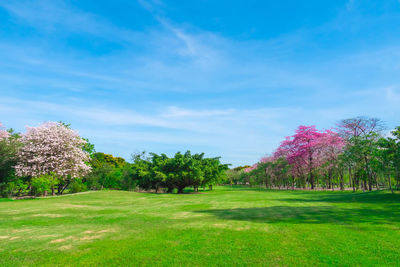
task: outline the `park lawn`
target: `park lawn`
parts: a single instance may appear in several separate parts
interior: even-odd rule
[[[66,266],[115,266],[119,265],[196,266],[214,265],[221,266],[265,265],[270,266],[400,266],[400,194],[378,191],[368,193],[291,191],[270,191],[236,187],[219,187],[211,192],[207,191],[197,194],[160,194],[117,191],[100,191],[28,200],[0,201],[0,266]]]

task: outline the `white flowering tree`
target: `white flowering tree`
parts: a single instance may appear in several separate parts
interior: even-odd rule
[[[1,122],[0,123],[0,140],[4,139],[8,137],[9,137],[9,133],[5,130],[4,129],[4,128]]]
[[[82,149],[87,142],[81,138],[76,131],[61,123],[48,122],[36,127],[28,127],[26,133],[22,135],[21,140],[23,147],[18,151],[19,161],[15,168],[17,176],[24,176],[37,177],[50,174],[56,176],[60,181],[59,192],[62,193],[72,179],[83,176],[90,171],[90,167],[85,163],[89,161],[89,154]],[[54,184],[52,187],[52,193],[54,196]]]

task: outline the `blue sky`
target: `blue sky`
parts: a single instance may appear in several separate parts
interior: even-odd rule
[[[146,0],[102,1],[69,0],[14,1],[0,0],[0,120],[5,126],[24,131],[25,126],[35,126],[45,121],[62,121],[71,123],[73,128],[96,145],[96,150],[130,159],[130,153],[143,150],[171,154],[177,151],[205,152],[209,156],[222,156],[223,161],[235,165],[252,164],[265,154],[273,151],[284,137],[291,134],[299,124],[314,125],[320,128],[330,128],[340,119],[361,115],[378,117],[386,121],[389,129],[399,125],[400,99],[400,1],[337,0],[333,1],[276,1],[213,1],[209,0],[189,1]]]

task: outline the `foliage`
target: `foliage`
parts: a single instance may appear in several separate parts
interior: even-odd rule
[[[221,164],[219,158],[204,158],[204,154],[192,154],[188,151],[183,154],[179,152],[177,153],[171,158],[164,154],[159,155],[151,152],[149,156],[144,153],[138,154],[133,156],[132,173],[132,179],[136,180],[139,187],[145,190],[153,189],[157,192],[161,188],[165,188],[168,192],[172,192],[173,189],[177,189],[178,193],[182,193],[184,188],[189,186],[193,186],[196,192],[198,187],[215,184],[220,179],[224,177],[227,165]]]
[[[98,190],[103,188],[118,189],[124,189],[121,184],[123,179],[122,175],[124,166],[128,164],[124,159],[119,157],[115,157],[110,154],[106,154],[101,152],[96,152],[91,155],[90,165],[92,170],[89,174],[85,176],[83,180],[86,186],[90,189]]]
[[[50,174],[45,174],[35,177],[33,177],[31,181],[32,191],[35,195],[46,195],[49,191],[53,189],[55,185],[57,185],[59,181],[54,173],[48,173]]]
[[[211,186],[216,183],[259,185],[268,188],[303,188],[343,189],[367,190],[387,188],[391,190],[400,188],[400,126],[386,136],[382,133],[385,128],[383,122],[375,118],[357,117],[339,121],[335,130],[319,130],[314,126],[299,126],[292,136],[288,136],[272,154],[263,158],[251,166],[246,165],[228,169],[228,165],[221,164],[220,158],[205,158],[204,153],[192,154],[188,151],[184,153],[177,152],[172,158],[165,154],[141,153],[133,155],[131,163],[126,162],[123,158],[95,151],[94,145],[73,131],[70,124],[49,122],[37,127],[31,127],[22,135],[0,128],[0,193],[4,196],[43,193],[44,181],[43,175],[54,175],[59,183],[51,185],[52,195],[57,187],[60,194],[69,188],[69,192],[108,189],[129,190],[176,191],[181,194],[186,187],[193,187],[195,192],[200,187]]]
[[[18,154],[19,158],[19,162],[15,167],[17,176],[27,176],[36,177],[45,174],[53,173],[62,178],[75,178],[90,172],[90,167],[85,163],[89,160],[88,155],[82,148],[85,142],[77,133],[60,123],[48,122],[36,127],[28,127],[27,132],[23,134],[20,140],[23,145]]]
[[[398,127],[387,137],[381,136],[385,126],[378,118],[358,117],[339,121],[337,131],[330,130],[320,131],[314,126],[300,126],[293,136],[287,137],[276,150],[271,157],[265,157],[251,167],[245,169],[242,181],[250,184],[263,184],[267,187],[279,187],[284,186],[294,188],[304,188],[309,187],[313,189],[317,186],[334,190],[337,185],[342,191],[346,187],[352,187],[354,192],[359,188],[371,191],[373,187],[379,188],[388,186],[392,190],[392,177],[396,179],[396,186],[400,186],[400,127]],[[286,165],[277,164],[282,159],[286,159]]]
[[[87,191],[87,187],[86,184],[83,183],[81,179],[74,179],[71,183],[69,187],[70,194],[71,193],[75,193]]]
[[[94,146],[88,143],[84,140],[74,131],[70,127],[70,125],[61,122],[59,123],[49,122],[36,127],[29,127],[26,133],[21,135],[15,132],[11,129],[7,131],[0,129],[0,194],[7,196],[17,195],[32,194],[40,195],[50,190],[55,194],[55,187],[58,186],[58,192],[62,193],[74,179],[87,173],[91,168],[87,165],[89,160],[88,153],[94,150]]]
[[[14,166],[18,163],[17,152],[20,146],[19,137],[20,137],[18,133],[14,133],[12,129],[7,131],[0,129],[0,191],[0,195],[8,196],[14,194],[18,192],[20,193],[22,192],[21,185],[22,181],[19,180],[15,175],[15,171]]]

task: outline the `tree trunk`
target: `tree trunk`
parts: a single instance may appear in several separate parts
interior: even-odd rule
[[[176,193],[180,194],[184,192],[183,191],[185,187],[178,187],[178,192]]]
[[[356,183],[355,178],[356,180],[355,175],[356,175],[355,172],[351,178],[351,172],[350,174],[350,179],[352,179],[353,187],[353,192],[356,192]]]
[[[212,185],[209,185],[209,190],[212,191]]]
[[[381,190],[380,189],[378,178],[378,176],[375,172],[374,175],[374,182],[375,180],[377,190]]]
[[[314,176],[312,172],[310,172],[310,180],[311,188],[313,191],[314,187]]]
[[[344,189],[344,181],[343,172],[340,172],[340,190],[343,191]]]
[[[393,192],[394,194],[391,182],[391,178],[389,173],[388,177],[389,187],[393,195]]]
[[[55,191],[54,184],[51,189],[52,191],[52,196],[55,196]]]
[[[295,179],[293,174],[292,176],[292,190],[294,190],[295,183]]]
[[[312,168],[313,164],[312,162],[313,162],[312,154],[310,152],[309,157],[309,169],[310,177],[309,175],[310,181],[309,181],[311,184],[311,188],[313,191],[314,187],[314,182],[313,167]]]
[[[332,178],[331,177],[331,173],[332,172],[328,171],[328,176],[327,174],[328,178],[328,189],[331,189],[332,188],[332,184],[331,180]]]
[[[64,187],[62,189],[60,193],[62,195],[64,191],[68,186],[70,183],[70,181],[68,181]]]

